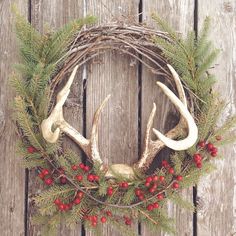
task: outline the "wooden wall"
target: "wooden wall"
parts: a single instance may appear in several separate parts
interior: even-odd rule
[[[236,81],[236,0],[208,0],[89,0],[0,0],[0,160],[0,236],[19,236],[23,235],[32,236],[40,235],[40,228],[30,225],[30,216],[33,212],[29,196],[39,190],[34,184],[34,173],[29,173],[20,167],[20,161],[15,154],[15,144],[16,140],[15,129],[11,119],[11,102],[14,95],[9,87],[8,78],[11,72],[13,63],[18,61],[17,45],[13,29],[13,15],[11,11],[11,3],[16,3],[20,11],[31,23],[34,27],[43,32],[45,25],[56,28],[75,18],[82,17],[88,14],[96,15],[101,23],[117,19],[129,18],[136,22],[142,21],[155,27],[151,19],[150,14],[155,11],[169,21],[175,29],[185,34],[190,29],[201,27],[204,17],[208,15],[213,19],[211,37],[222,52],[215,69],[219,80],[217,88],[229,103],[222,120],[235,113]],[[154,85],[156,78],[143,68],[138,67],[138,63],[131,66],[131,58],[112,52],[108,52],[100,57],[97,63],[88,64],[78,76],[72,92],[70,98],[75,106],[67,106],[67,118],[73,126],[88,133],[91,127],[92,117],[95,110],[104,98],[111,93],[112,97],[103,112],[100,128],[100,149],[105,162],[114,163],[120,161],[130,163],[137,159],[140,148],[138,144],[143,137],[144,130],[153,102],[156,102],[158,111],[155,122],[155,127],[163,131],[167,130],[171,126],[170,113],[171,107],[166,99]],[[236,234],[236,170],[235,145],[224,149],[225,159],[217,162],[218,170],[203,180],[195,190],[189,189],[182,193],[188,199],[196,199],[199,204],[199,210],[195,216],[171,204],[168,205],[168,211],[170,215],[176,218],[176,230],[178,236],[232,236]],[[74,231],[70,231],[61,226],[60,235],[92,235],[92,233],[81,231],[81,226],[79,225]],[[104,227],[103,236],[119,236],[111,227]],[[152,236],[142,224],[138,231],[144,236]],[[77,117],[84,117],[85,123]],[[71,143],[65,143],[75,148]]]

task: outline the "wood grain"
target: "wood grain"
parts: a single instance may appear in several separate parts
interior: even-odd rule
[[[0,204],[1,208],[0,213],[0,234],[4,236],[10,236],[15,235],[24,236],[24,217],[25,191],[24,187],[25,177],[25,172],[20,163],[20,159],[16,154],[16,137],[15,126],[12,121],[11,117],[12,113],[11,106],[14,95],[9,85],[8,80],[13,69],[13,64],[17,62],[19,58],[18,55],[17,44],[15,35],[13,31],[14,21],[14,16],[11,10],[11,1],[5,0],[0,1],[0,21],[1,25],[0,30],[0,81],[1,84],[0,89],[0,151],[1,149],[0,158],[1,162],[0,167]],[[13,1],[18,5],[20,13],[27,17],[28,1],[16,0],[18,1]]]
[[[34,27],[40,31],[43,32],[49,28],[50,29],[55,30],[59,27],[61,27],[70,21],[78,18],[83,17],[83,0],[70,0],[66,1],[62,0],[54,0],[50,1],[44,0],[32,0],[31,5],[32,6],[31,13],[31,22]],[[71,91],[65,106],[64,110],[65,120],[69,122],[73,127],[82,132],[83,128],[83,92],[82,71],[78,72]],[[79,235],[81,232],[81,225],[78,225],[74,230],[70,230],[66,228],[63,224],[60,229],[60,233],[57,235],[69,235],[67,236]],[[38,186],[35,185],[35,174],[30,172],[29,185],[29,195],[35,194],[38,190]],[[65,138],[63,146],[67,148],[73,149],[75,152],[80,153],[80,149],[69,139]],[[41,235],[40,228],[29,224],[29,236]],[[29,215],[33,215],[34,209],[30,203],[29,211]]]
[[[101,155],[103,160],[106,164],[117,163],[131,163],[138,159],[138,85],[137,64],[133,65],[133,59],[117,52],[112,51],[107,53],[93,61],[88,67],[88,77],[86,89],[87,96],[86,97],[86,124],[87,136],[90,133],[92,118],[95,111],[108,94],[112,95],[102,114],[99,130],[99,146]],[[86,13],[94,15],[98,17],[98,22],[107,22],[111,20],[121,20],[125,17],[138,21],[138,0],[118,0],[114,1],[106,0],[101,1],[87,0]],[[106,226],[103,229],[103,236],[113,236],[120,235],[112,227]],[[92,236],[92,233],[87,234]]]
[[[198,185],[198,190],[199,208],[197,220],[198,224],[198,235],[203,236],[213,235],[216,236],[231,236],[236,234],[236,184],[235,171],[236,165],[235,152],[236,144],[225,147],[221,152],[221,153],[225,160],[216,161],[217,171],[216,171],[206,178],[202,179],[201,184]],[[235,115],[236,85],[236,54],[236,2],[233,0],[229,1],[217,0],[211,0],[207,1],[199,0],[199,25],[201,26],[205,17],[210,16],[212,20],[211,29],[211,37],[215,44],[215,46],[221,49],[221,53],[214,70],[210,71],[216,74],[219,79],[217,89],[223,96],[228,105],[222,116],[222,121],[226,118],[232,115]]]
[[[154,127],[164,133],[172,128],[176,123],[176,117],[174,108],[167,98],[156,85],[156,81],[161,79],[161,77],[150,72],[144,67],[142,67],[142,111],[141,115],[142,125],[142,141],[145,133],[148,118],[151,111],[153,102],[155,102],[157,106],[157,112],[154,121]],[[156,28],[155,22],[151,18],[151,14],[156,13],[168,22],[177,31],[186,34],[188,30],[193,30],[194,1],[188,0],[189,1],[163,0],[153,0],[151,1],[143,1],[143,21]],[[192,213],[179,208],[175,205],[170,203],[168,205],[168,215],[176,219],[176,235],[180,236],[185,235],[189,236],[193,234],[192,221]],[[192,202],[192,189],[182,192],[184,198]],[[142,226],[142,235],[157,235],[156,233],[151,234],[145,226]],[[162,154],[158,156],[158,159],[162,158],[166,156],[165,150]],[[153,164],[155,167],[159,163],[156,159]],[[158,235],[167,235],[163,232]]]

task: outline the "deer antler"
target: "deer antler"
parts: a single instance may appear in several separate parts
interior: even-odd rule
[[[148,168],[158,152],[166,146],[174,150],[185,150],[193,146],[197,139],[198,135],[198,130],[194,120],[187,108],[187,103],[186,98],[183,87],[178,75],[171,65],[167,65],[171,72],[175,81],[177,89],[179,96],[179,98],[166,86],[158,81],[157,84],[163,91],[177,108],[182,116],[178,124],[164,135],[155,129],[153,129],[154,134],[160,139],[155,141],[151,140],[151,129],[153,125],[153,121],[156,111],[156,106],[154,102],[153,108],[148,120],[143,151],[141,158],[135,165],[136,168],[144,170],[148,169]],[[186,134],[186,130],[190,130],[186,138],[182,140],[178,141],[173,140]]]
[[[193,118],[187,108],[187,103],[183,87],[178,75],[170,65],[167,65],[169,68],[174,78],[179,96],[179,98],[168,88],[163,84],[157,81],[157,84],[169,98],[179,111],[182,116],[177,126],[168,132],[165,136],[155,129],[153,129],[154,134],[160,139],[155,141],[150,139],[156,108],[155,102],[148,121],[146,132],[144,149],[140,160],[133,167],[125,164],[116,164],[109,166],[105,177],[113,177],[114,172],[119,175],[122,175],[127,178],[133,178],[135,175],[134,168],[145,170],[147,169],[159,151],[166,146],[175,150],[185,150],[192,146],[196,142],[198,134],[198,130]],[[97,110],[94,115],[90,139],[87,139],[65,121],[63,115],[63,106],[69,94],[71,86],[78,68],[76,65],[69,79],[63,89],[58,94],[56,104],[49,117],[42,122],[41,127],[43,136],[45,140],[51,143],[55,143],[58,139],[61,131],[63,132],[74,140],[91,160],[93,162],[99,162],[101,165],[103,162],[100,157],[98,146],[98,124],[100,115],[103,108],[110,97],[110,95],[108,95]],[[172,140],[186,134],[187,129],[190,131],[185,139],[178,141]],[[52,131],[54,125],[56,129]]]
[[[73,70],[73,71],[69,79],[63,89],[58,93],[57,98],[56,104],[49,117],[42,122],[41,127],[42,132],[44,139],[50,143],[55,143],[58,139],[61,131],[66,134],[75,141],[90,159],[94,162],[98,162],[102,164],[102,161],[99,154],[97,138],[98,134],[98,124],[100,115],[103,108],[110,97],[110,95],[107,96],[95,113],[93,120],[90,140],[84,137],[76,130],[64,120],[63,113],[63,106],[70,92],[70,88],[75,77],[78,67],[77,65]],[[51,131],[54,125],[56,127],[55,131]]]

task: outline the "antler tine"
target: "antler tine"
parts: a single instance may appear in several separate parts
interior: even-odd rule
[[[193,118],[187,108],[187,102],[184,90],[181,82],[177,73],[171,65],[167,65],[171,72],[175,81],[177,89],[179,96],[179,98],[166,86],[158,81],[157,84],[169,98],[172,102],[177,108],[182,115],[179,122],[177,126],[167,132],[166,136],[165,136],[155,129],[152,130],[159,139],[160,140],[152,141],[150,135],[150,130],[152,126],[156,109],[155,105],[153,108],[148,121],[145,138],[144,149],[141,157],[139,161],[135,165],[136,168],[146,170],[148,168],[158,152],[166,146],[174,150],[183,150],[187,149],[192,146],[196,142],[198,134],[198,130]],[[189,131],[188,136],[184,139],[180,141],[176,141],[172,140],[180,136],[185,135],[186,131],[186,125]]]
[[[63,106],[70,92],[70,88],[77,72],[78,66],[76,66],[70,76],[67,82],[58,94],[56,104],[48,118],[44,120],[41,125],[42,134],[45,140],[50,143],[55,143],[59,139],[60,131],[64,132],[66,134],[74,140],[91,160],[96,162],[102,163],[98,149],[97,139],[98,125],[99,118],[102,110],[106,103],[110,97],[110,95],[105,98],[105,99],[95,113],[94,116],[91,134],[91,138],[87,139],[69,124],[64,120],[63,113]],[[55,131],[51,131],[55,124],[56,129]]]
[[[171,72],[173,76],[173,78],[175,82],[177,89],[177,93],[178,91],[179,98],[183,104],[187,107],[187,101],[183,87],[180,79],[178,74],[177,73],[171,65],[167,64],[167,66]]]
[[[144,147],[143,154],[141,155],[146,156],[149,154],[150,148],[150,142],[152,141],[151,138],[151,132],[153,124],[154,117],[156,113],[156,105],[157,104],[153,103],[153,107],[148,120],[145,136],[144,143]]]
[[[77,73],[78,66],[76,66],[73,70],[73,71],[66,84],[60,92],[58,93],[57,98],[56,104],[49,117],[42,122],[41,126],[42,134],[45,140],[49,142],[50,143],[54,143],[58,140],[60,132],[60,127],[57,127],[55,131],[53,133],[52,129],[53,125],[58,125],[58,123],[64,121],[63,114],[63,106],[70,92],[70,88],[73,81],[75,77],[76,71]]]
[[[100,106],[96,111],[94,115],[92,127],[91,134],[90,142],[91,148],[91,155],[93,160],[102,163],[99,152],[98,145],[98,124],[101,112],[111,96],[110,93],[104,100]]]
[[[155,129],[153,129],[153,131],[156,135],[165,145],[174,150],[185,150],[189,148],[194,145],[194,144],[197,140],[198,134],[198,129],[193,118],[187,108],[169,88],[163,84],[159,82],[157,82],[157,84],[168,97],[177,108],[183,117],[185,118],[189,132],[187,137],[185,139],[176,141],[169,138],[165,136],[161,133]]]

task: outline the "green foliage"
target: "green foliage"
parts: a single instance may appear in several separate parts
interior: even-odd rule
[[[54,185],[47,190],[38,195],[34,198],[35,202],[38,206],[43,206],[47,204],[54,204],[54,200],[58,198],[62,198],[63,199],[67,197],[69,193],[69,195],[73,195],[75,191],[75,189],[71,186],[65,185],[67,186],[55,185]]]
[[[217,122],[223,109],[224,105],[223,103],[218,103],[216,96],[209,96],[207,103],[204,104],[202,108],[202,111],[198,118],[198,119],[199,139],[202,140],[207,139],[209,135],[215,128]]]
[[[187,200],[183,199],[183,197],[179,195],[181,194],[176,192],[170,191],[168,191],[168,199],[169,199],[174,203],[180,207],[190,211],[193,212],[195,209],[193,203]]]
[[[75,206],[67,215],[66,220],[65,218],[66,222],[66,224],[69,228],[74,229],[77,223],[82,221],[84,215],[82,210],[85,209],[86,209],[86,207],[88,203],[89,202],[84,199],[83,199],[80,204]]]
[[[195,185],[198,184],[199,181],[201,177],[210,173],[214,170],[215,170],[215,165],[210,162],[204,162],[204,163],[201,169],[196,168],[195,165],[192,165],[187,171],[185,175],[183,180],[180,185],[181,185],[182,188],[187,188]]]
[[[194,32],[189,32],[185,40],[177,33],[165,22],[158,16],[154,14],[153,18],[161,28],[162,30],[167,32],[170,39],[170,41],[165,40],[160,37],[155,37],[154,40],[159,48],[160,47],[164,55],[170,62],[181,76],[184,83],[186,83],[187,87],[193,91],[195,95],[199,99],[200,105],[204,101],[209,94],[213,85],[215,82],[215,77],[208,75],[207,71],[213,64],[219,53],[219,51],[211,47],[212,43],[208,40],[209,22],[209,18],[206,18],[202,30],[197,39]]]

